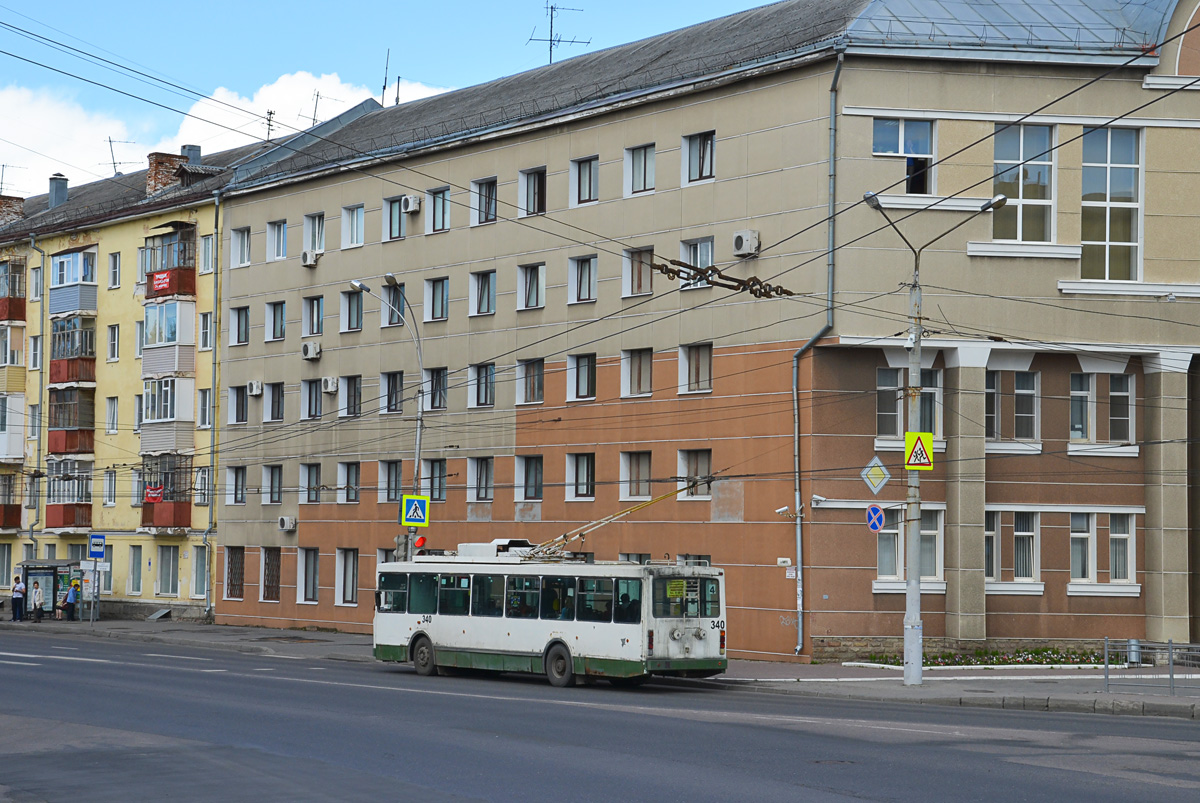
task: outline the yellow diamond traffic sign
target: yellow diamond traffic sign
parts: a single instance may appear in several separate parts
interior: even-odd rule
[[[878,456],[874,456],[860,474],[864,481],[872,491],[873,493],[877,494],[891,478],[891,474],[882,463]]]
[[[905,432],[905,468],[911,470],[933,470],[933,462],[932,433],[924,432]]]

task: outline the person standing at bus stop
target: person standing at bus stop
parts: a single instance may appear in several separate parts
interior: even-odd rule
[[[75,621],[75,614],[79,585],[78,581],[73,581],[67,592],[63,607],[67,621]]]
[[[24,608],[24,599],[26,588],[20,577],[15,575],[12,588],[12,621],[17,622],[22,621]]]
[[[43,592],[38,581],[34,580],[30,595],[30,601],[33,620],[36,623],[41,623],[43,614],[44,598]]]

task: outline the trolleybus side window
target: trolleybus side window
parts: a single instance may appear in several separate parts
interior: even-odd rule
[[[502,575],[473,575],[472,616],[498,617],[503,615],[505,579]]]
[[[575,603],[576,581],[574,577],[543,577],[542,584],[541,619],[571,620],[575,619]]]
[[[578,621],[605,622],[612,621],[613,597],[613,580],[609,578],[593,578],[585,577],[579,579],[579,602],[577,614]]]
[[[380,593],[379,608],[381,612],[403,612],[407,611],[408,579],[407,574],[386,573],[379,576],[379,589]]]
[[[536,619],[538,614],[540,578],[536,577],[527,577],[509,576],[507,580],[506,615],[510,618],[529,618]]]
[[[616,583],[616,606],[614,612],[614,622],[618,623],[635,624],[640,623],[641,615],[642,584],[640,579],[631,579],[617,578]]]
[[[437,612],[437,600],[438,578],[436,574],[422,573],[413,573],[410,578],[409,614],[433,614]]]
[[[701,616],[711,618],[718,618],[721,614],[720,588],[718,580],[714,578],[706,578],[701,581],[702,590],[701,603]]]
[[[660,618],[696,618],[700,616],[718,616],[720,608],[719,585],[716,581],[694,577],[655,577],[653,584],[653,616]]]
[[[438,613],[445,615],[467,615],[469,610],[470,596],[470,575],[444,574],[439,577],[439,598]]]

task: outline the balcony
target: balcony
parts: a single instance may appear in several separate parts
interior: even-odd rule
[[[150,299],[176,295],[196,295],[195,244],[194,240],[181,240],[143,249],[143,256],[147,277],[145,298]]]
[[[69,503],[65,504],[46,504],[46,529],[65,528],[82,528],[91,527],[92,521],[92,507],[90,503]]]
[[[187,528],[191,527],[192,506],[189,501],[165,502],[143,502],[141,510],[141,526],[152,528],[168,528],[172,529]]]
[[[94,312],[97,308],[98,286],[94,283],[78,283],[49,288],[49,314],[57,315],[81,312]]]
[[[92,454],[95,450],[95,434],[93,429],[73,429],[61,430],[51,429],[48,433],[48,442],[47,451],[51,454]]]
[[[22,524],[22,505],[15,503],[10,504],[0,504],[0,529],[19,529]]]
[[[94,392],[89,390],[69,389],[57,389],[49,391],[48,451],[53,454],[89,454],[94,452]]]
[[[96,373],[95,330],[91,328],[72,328],[52,332],[51,355],[49,371],[49,384],[64,384],[96,381]]]
[[[26,321],[25,296],[25,258],[12,258],[6,261],[0,262],[0,320],[15,321]]]

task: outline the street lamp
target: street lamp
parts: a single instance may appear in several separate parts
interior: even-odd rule
[[[414,343],[418,362],[419,378],[416,400],[417,404],[413,476],[413,494],[417,496],[420,492],[421,446],[423,427],[423,390],[424,378],[422,344],[416,322],[415,315],[405,293],[400,293],[402,304],[407,307],[409,314],[406,319],[403,308],[398,308],[386,299],[376,294],[363,281],[355,279],[349,282],[354,289],[377,298],[390,309],[398,314],[402,320],[412,324],[404,327],[408,332]],[[397,560],[411,560],[416,531],[416,527],[408,527],[408,541],[402,545],[399,533],[395,539],[395,556]],[[396,287],[400,284],[391,272],[382,276],[388,287]],[[399,505],[398,523],[403,523],[403,498]]]
[[[906,599],[903,638],[904,664],[904,685],[922,685],[923,627],[920,606],[920,525],[921,517],[920,470],[909,470],[906,516]],[[872,192],[866,192],[863,197],[868,206],[880,213],[914,255],[913,279],[910,288],[910,326],[908,339],[905,346],[909,353],[907,385],[906,390],[908,428],[919,426],[920,417],[921,381],[921,346],[923,333],[919,276],[921,254],[928,247],[948,235],[979,215],[1003,207],[1008,198],[1000,193],[982,204],[979,209],[949,229],[918,248],[914,246],[885,211],[878,196]]]

